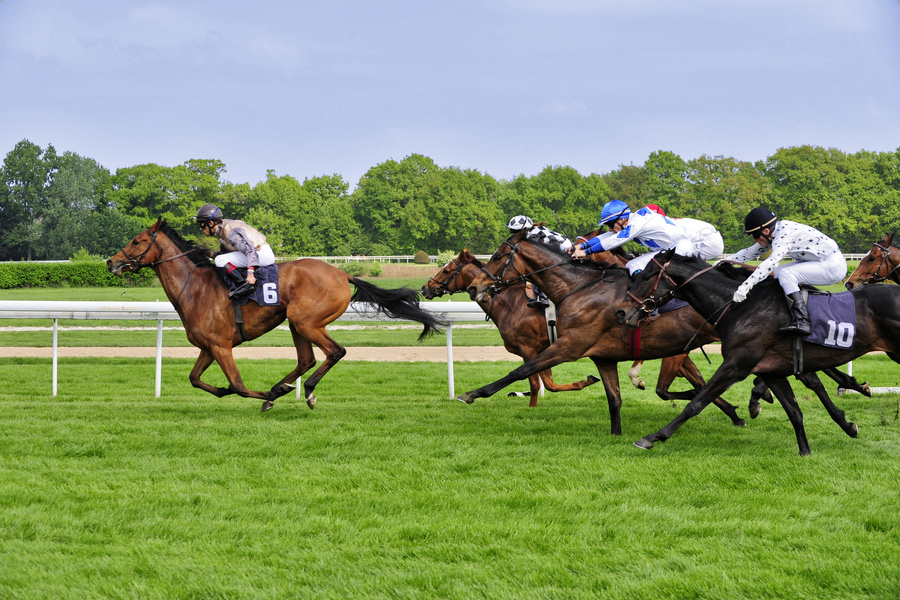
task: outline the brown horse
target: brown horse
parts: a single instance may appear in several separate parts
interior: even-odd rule
[[[701,314],[714,321],[722,339],[723,362],[708,383],[675,420],[662,429],[634,443],[641,448],[650,449],[657,442],[666,440],[685,422],[703,410],[716,395],[752,373],[763,378],[782,404],[794,428],[801,456],[809,454],[810,450],[803,425],[803,417],[787,378],[793,371],[792,348],[793,336],[778,330],[777,325],[788,321],[788,312],[780,286],[773,278],[760,282],[745,302],[732,304],[733,293],[747,277],[749,270],[725,264],[713,268],[700,259],[681,257],[667,250],[659,255],[631,282],[627,294],[635,303],[621,313],[622,322],[635,325],[646,316],[651,308],[664,303],[676,295],[687,301]],[[895,362],[900,362],[900,289],[892,286],[864,286],[852,292],[856,318],[854,342],[848,347],[829,347],[808,343],[803,344],[805,372],[800,379],[822,369],[836,367],[868,352],[883,351]],[[846,422],[843,411],[838,410],[827,397],[820,397],[833,420],[851,437],[857,437],[856,424]]]
[[[528,299],[523,290],[525,283],[519,282],[479,303],[486,314],[497,326],[506,349],[528,361],[551,344],[545,314],[527,307]],[[465,248],[457,258],[453,259],[423,285],[421,294],[428,299],[465,291],[480,273],[484,265]],[[677,356],[664,358],[661,364],[656,392],[662,400],[689,399],[697,392],[679,393],[669,392],[669,388],[676,377],[681,376],[688,380],[696,391],[704,384],[702,375],[687,353]],[[552,377],[552,369],[528,377],[530,385],[530,407],[537,406],[541,380],[546,389],[552,392],[580,390],[599,381],[596,376],[590,375],[585,380],[568,384],[556,384]],[[591,255],[599,264],[610,261],[625,264],[627,257],[611,256],[607,253]],[[639,372],[643,360],[633,362],[629,375]],[[631,379],[635,386],[643,390],[643,383],[636,376]]]
[[[318,346],[325,354],[325,361],[304,383],[306,403],[312,409],[316,403],[314,389],[323,376],[346,354],[346,350],[328,335],[325,327],[344,313],[352,301],[369,303],[382,313],[393,318],[416,321],[424,326],[420,339],[439,330],[441,322],[418,306],[418,292],[406,288],[386,290],[349,275],[326,263],[312,259],[303,259],[278,265],[279,306],[260,306],[251,301],[242,308],[245,338],[251,340],[271,330],[287,319],[297,354],[297,366],[267,392],[250,390],[243,383],[231,350],[242,342],[236,323],[235,311],[225,285],[213,268],[208,251],[183,240],[164,220],[158,220],[107,261],[109,271],[116,275],[149,267],[156,273],[166,294],[181,318],[189,341],[201,351],[190,375],[192,385],[219,397],[234,393],[244,397],[263,399],[262,412],[271,409],[275,399],[294,389],[293,383],[316,364],[312,345]],[[215,361],[228,379],[229,387],[216,387],[201,381],[201,375]],[[357,289],[351,296],[351,282]]]
[[[889,281],[900,284],[900,248],[892,244],[895,233],[889,234],[885,234],[880,242],[875,242],[872,248],[866,255],[844,284],[849,291],[858,286],[878,283]]]
[[[507,351],[529,360],[550,343],[546,317],[543,312],[527,307],[528,300],[523,283],[493,297],[489,302],[479,303],[486,315],[496,324]],[[422,286],[422,295],[428,299],[465,291],[480,271],[482,263],[464,248],[457,258],[452,260]],[[558,384],[553,379],[551,369],[529,377],[530,407],[537,407],[541,381],[547,390],[554,392],[574,391],[581,390],[599,381],[597,377],[590,375],[584,380],[568,384]]]
[[[609,407],[612,435],[621,435],[621,400],[617,367],[618,362],[633,360],[632,332],[618,323],[614,310],[622,304],[629,279],[628,270],[619,267],[599,268],[597,264],[575,262],[557,247],[528,239],[529,229],[525,229],[507,239],[484,267],[483,271],[469,287],[470,296],[477,300],[525,279],[535,284],[557,305],[559,339],[503,378],[475,390],[460,395],[458,399],[470,403],[479,398],[490,396],[510,384],[560,364],[588,357],[593,361],[603,382]],[[687,307],[662,314],[642,329],[641,357],[649,359],[673,356],[717,340],[713,328],[695,311]],[[735,425],[743,425],[744,421],[738,417],[734,406],[717,397],[716,404],[730,417]]]

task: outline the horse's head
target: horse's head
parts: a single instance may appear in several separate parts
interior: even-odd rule
[[[124,271],[134,272],[159,260],[162,250],[157,241],[157,237],[165,223],[160,217],[156,223],[140,233],[120,251],[106,261],[109,271],[115,275],[122,275]]]
[[[482,267],[482,263],[470,253],[467,249],[463,249],[459,256],[448,263],[422,286],[422,294],[427,300],[449,294],[465,291],[474,278],[478,270]]]
[[[892,246],[894,234],[885,234],[880,242],[874,242],[873,246],[844,284],[849,291],[858,286],[882,282],[891,279],[898,280],[897,271],[900,267],[900,248]]]
[[[529,229],[524,229],[515,233],[502,243],[486,264],[481,267],[480,272],[469,284],[467,291],[472,299],[481,302],[487,301],[492,296],[513,284],[524,280],[523,274],[526,270],[522,264],[520,253],[520,247],[526,238]]]
[[[620,309],[615,312],[620,323],[636,328],[644,321],[649,318],[650,313],[673,298],[677,285],[668,272],[674,256],[674,248],[657,254],[643,270],[633,276],[628,288],[627,297],[635,302],[634,306],[630,310]]]

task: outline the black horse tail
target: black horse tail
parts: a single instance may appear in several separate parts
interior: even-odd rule
[[[378,312],[395,319],[415,321],[424,325],[423,332],[419,335],[419,340],[441,331],[441,327],[446,326],[446,322],[442,321],[429,312],[422,309],[419,305],[418,291],[405,287],[393,289],[381,288],[357,277],[347,277],[355,285],[356,290],[351,299],[352,301],[367,303],[375,306]]]

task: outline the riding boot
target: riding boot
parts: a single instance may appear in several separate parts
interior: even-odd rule
[[[779,331],[804,335],[809,335],[811,331],[811,324],[807,306],[800,291],[788,294],[787,298],[792,319],[792,322],[787,326],[779,328]]]
[[[248,283],[237,268],[233,265],[229,263],[226,268],[226,272],[228,276],[234,283],[235,287],[229,294],[229,299],[240,299],[252,293],[254,286]]]
[[[542,310],[550,306],[549,300],[545,294],[541,291],[535,287],[534,291],[535,293],[535,298],[531,299],[527,304],[528,307],[535,309]]]

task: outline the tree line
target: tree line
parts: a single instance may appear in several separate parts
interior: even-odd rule
[[[900,222],[900,151],[848,153],[809,145],[783,148],[755,164],[729,157],[704,155],[688,161],[669,151],[652,152],[643,165],[623,165],[608,173],[583,175],[569,166],[549,166],[537,174],[504,180],[476,170],[437,166],[429,157],[414,153],[399,161],[388,160],[369,169],[352,190],[339,173],[300,180],[268,171],[265,180],[254,185],[224,181],[225,164],[219,160],[193,159],[174,167],[144,164],[111,171],[89,158],[22,140],[5,156],[0,174],[0,260],[62,260],[80,251],[103,257],[114,254],[138,232],[162,216],[186,238],[206,243],[192,220],[198,208],[207,202],[219,205],[227,217],[245,220],[266,235],[277,256],[368,255],[457,252],[465,246],[475,253],[491,253],[507,235],[505,226],[511,216],[524,214],[573,236],[595,229],[602,205],[615,197],[636,208],[653,202],[674,217],[695,217],[713,223],[722,232],[728,253],[751,243],[743,231],[743,218],[754,206],[765,205],[782,218],[804,222],[832,236],[845,253],[867,251],[875,239],[895,230]]]

